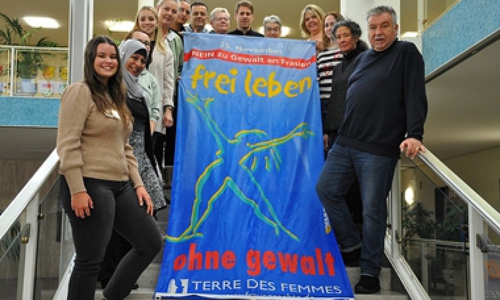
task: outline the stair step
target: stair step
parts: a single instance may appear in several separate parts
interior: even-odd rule
[[[381,292],[373,294],[356,294],[355,297],[356,300],[409,300],[409,299],[407,295],[396,292],[390,291],[381,291]]]
[[[138,281],[139,289],[132,291],[131,295],[126,300],[151,300],[155,290],[159,271],[161,267],[161,263],[152,263],[141,276]],[[408,300],[408,296],[397,292],[391,291],[391,270],[388,268],[382,268],[381,275],[380,273],[381,292],[373,294],[359,294],[355,295],[355,299],[365,300],[363,299],[378,300]],[[353,290],[355,285],[359,280],[360,276],[360,272],[359,268],[346,268],[350,281]],[[101,296],[103,291],[98,291],[97,295]]]
[[[138,280],[139,286],[143,287],[156,288],[157,278],[161,267],[161,263],[153,263],[146,269]],[[380,276],[380,283],[382,291],[391,291],[391,270],[388,268],[382,268]],[[355,268],[350,267],[346,269],[352,289],[357,284],[360,278],[360,268]]]
[[[380,280],[381,291],[390,291],[391,289],[391,269],[383,267],[379,276]],[[351,286],[354,290],[355,285],[359,282],[360,278],[360,268],[358,267],[348,267],[347,269],[346,267],[347,275],[348,275]]]
[[[138,283],[140,288],[146,288],[155,289],[157,284],[158,275],[161,267],[161,263],[152,263],[141,275],[139,278]]]
[[[149,267],[142,274],[138,281],[139,289],[133,291],[126,299],[129,300],[152,300],[156,286],[159,272],[161,268],[163,250],[161,250],[157,257],[153,261]],[[391,268],[382,267],[380,278],[381,290],[379,293],[371,294],[359,294],[355,295],[356,300],[409,300],[408,296],[397,292],[391,291]],[[353,289],[359,280],[360,276],[360,268],[345,268],[349,277],[350,283]],[[166,220],[168,220],[168,209],[159,212],[157,216],[160,221],[158,221],[159,225],[162,230],[166,230]],[[97,290],[96,295],[96,299],[102,299],[102,290]]]
[[[383,291],[373,294],[356,294],[355,297],[356,300],[409,300],[408,296],[397,292],[389,291]],[[125,300],[152,300],[155,290],[152,288],[141,288],[141,286],[138,290],[133,290],[131,294]],[[96,299],[102,299],[102,290],[98,290],[96,294]]]

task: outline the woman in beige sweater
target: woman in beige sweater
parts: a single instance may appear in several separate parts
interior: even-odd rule
[[[97,36],[88,43],[85,51],[84,80],[68,87],[62,96],[59,114],[57,149],[60,159],[61,188],[60,199],[71,224],[76,252],[75,264],[69,286],[68,299],[94,299],[97,277],[102,259],[113,228],[130,242],[134,246],[120,263],[103,293],[107,299],[123,299],[128,296],[135,282],[159,251],[162,245],[161,233],[152,216],[153,208],[151,200],[144,187],[137,168],[137,162],[128,140],[132,127],[132,117],[127,107],[118,50],[112,39],[104,36]]]

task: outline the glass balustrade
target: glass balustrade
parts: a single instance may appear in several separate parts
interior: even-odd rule
[[[53,299],[58,287],[59,283],[74,252],[72,241],[70,235],[68,241],[68,233],[62,231],[68,227],[62,226],[66,219],[58,202],[59,184],[59,180],[57,180],[41,202],[39,209],[38,236],[38,243],[36,259],[35,295],[34,299],[40,300]]]
[[[21,227],[21,223],[18,221],[12,225],[5,236],[0,241],[0,300],[7,300],[16,299],[19,293],[20,276],[19,275],[23,268],[23,256],[21,256],[23,232],[26,232],[27,227]]]
[[[470,299],[468,275],[469,245],[467,228],[468,214],[467,204],[435,174],[418,159],[414,161],[403,159],[401,171],[401,228],[400,249],[401,253],[431,299],[439,299],[444,296],[448,299]]]
[[[484,276],[485,280],[485,299],[487,300],[500,299],[500,249],[498,245],[500,245],[500,236],[488,227],[487,231],[483,234],[477,237],[477,244],[482,247],[482,251],[484,255],[483,263],[485,267],[485,272]]]

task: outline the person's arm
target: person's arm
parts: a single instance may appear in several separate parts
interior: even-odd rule
[[[158,82],[155,77],[151,74],[150,73],[151,94],[152,98],[151,96],[150,111],[151,111],[150,118],[150,122],[151,134],[153,134],[155,130],[156,123],[160,121],[161,116],[161,112],[160,108],[162,99],[161,98],[161,92],[159,87]]]
[[[158,83],[154,75],[147,70],[145,68],[141,74],[140,73],[139,80],[140,84],[144,92],[145,102],[147,106],[151,132],[151,136],[153,133],[155,128],[155,124],[159,121],[160,117],[160,97]]]
[[[425,75],[423,58],[420,53],[414,45],[409,42],[405,49],[404,72],[404,95],[406,118],[406,122],[407,138],[414,138],[420,141],[423,141],[424,125],[426,119],[428,106],[425,88]]]
[[[165,77],[164,86],[164,99],[162,109],[163,107],[163,115],[162,122],[164,127],[172,127],[174,122],[173,117],[172,111],[174,107],[173,96],[174,98],[175,81],[174,58],[171,51],[167,51],[167,53],[165,56],[165,60],[164,79]]]
[[[180,77],[182,72],[183,66],[184,54],[184,50],[182,40],[179,38],[177,42],[177,53],[179,64],[179,68],[177,71],[178,77]]]
[[[427,114],[427,99],[425,89],[425,75],[423,58],[417,49],[413,44],[409,43],[405,49],[404,72],[404,96],[407,124],[407,134],[406,138],[400,145],[400,150],[406,154],[406,156],[412,159],[419,153],[425,153],[425,148],[422,144],[424,129],[424,125]]]
[[[60,171],[65,177],[69,187],[71,195],[86,191],[83,179],[83,174],[82,169],[84,164],[81,149],[81,139],[85,125],[94,105],[91,97],[90,90],[84,85],[78,84],[68,86],[61,99],[58,120],[57,147],[57,152],[60,158]]]
[[[61,99],[58,121],[57,150],[60,160],[60,172],[64,175],[69,187],[71,196],[71,207],[77,217],[84,218],[91,215],[91,210],[94,206],[91,198],[88,194],[85,187],[82,174],[83,160],[81,149],[81,137],[88,117],[92,109],[93,103],[91,99],[90,91],[83,85],[70,85],[65,91]]]

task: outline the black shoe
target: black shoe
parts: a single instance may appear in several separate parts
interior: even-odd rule
[[[345,266],[348,267],[358,267],[361,254],[361,247],[350,252],[341,252],[342,258]]]
[[[137,290],[139,287],[138,283],[135,283],[132,288],[132,290]]]
[[[377,277],[373,277],[366,275],[361,275],[361,279],[355,287],[355,293],[364,294],[370,294],[375,293],[380,291],[380,285],[379,278]]]

